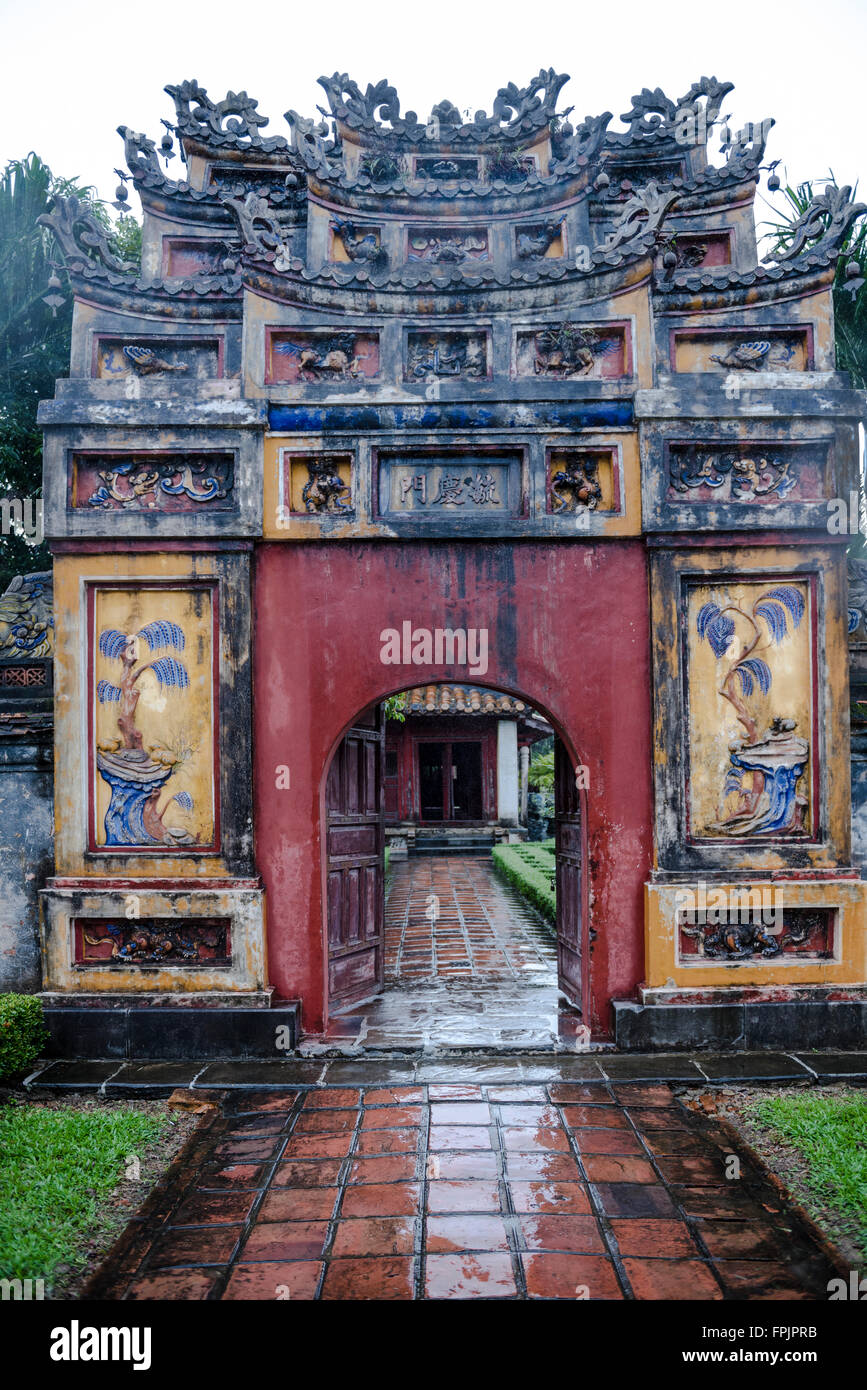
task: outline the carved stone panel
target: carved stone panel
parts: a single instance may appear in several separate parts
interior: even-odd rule
[[[812,329],[805,327],[790,329],[757,327],[746,330],[715,328],[704,330],[673,330],[671,340],[671,365],[676,372],[733,372],[748,375],[754,372],[809,371],[813,366]]]
[[[780,887],[745,885],[737,890],[716,889],[709,884],[703,888],[704,903],[694,909],[678,913],[678,964],[704,966],[710,963],[754,963],[773,959],[795,964],[801,961],[829,960],[835,955],[836,911],[829,908],[785,908],[785,890]]]
[[[631,355],[627,325],[622,323],[584,324],[563,321],[534,329],[518,331],[516,347],[516,372],[519,377],[544,378],[551,380],[567,380],[582,377],[590,379],[611,380],[631,375]]]
[[[621,509],[618,449],[551,448],[547,456],[547,510],[556,515],[577,515],[587,511],[616,512]]]
[[[220,337],[207,339],[184,337],[161,338],[148,336],[110,337],[101,335],[95,338],[91,373],[93,377],[109,380],[139,377],[147,381],[164,380],[170,382],[216,378],[223,376],[223,341]]]
[[[380,368],[379,335],[369,330],[317,330],[280,328],[268,331],[266,346],[266,383],[271,384],[309,384],[360,383],[378,377]]]
[[[449,522],[476,524],[486,516],[497,518],[522,514],[522,456],[519,450],[447,454],[380,454],[378,461],[378,499],[380,516],[395,519],[404,518],[437,525]]]
[[[142,918],[133,920],[102,918],[75,919],[72,924],[74,965],[81,970],[90,967],[112,967],[123,970],[133,966],[142,968],[178,965],[186,967],[232,966],[231,925],[229,918],[183,918],[178,915],[167,919]]]
[[[489,235],[486,227],[420,225],[409,227],[407,234],[407,262],[426,262],[447,265],[462,264],[470,261],[485,260],[489,258]]]
[[[180,513],[202,511],[229,511],[235,509],[235,456],[233,452],[174,453],[154,452],[73,453],[70,460],[67,506],[72,510]]]
[[[823,501],[828,495],[827,469],[830,441],[798,443],[751,441],[709,441],[700,443],[670,442],[666,445],[668,482],[666,501],[717,506],[722,502],[776,507],[785,499],[792,501]]]
[[[412,331],[408,332],[404,373],[405,380],[418,382],[452,378],[483,379],[490,375],[488,337],[484,331],[470,331],[464,332],[444,330],[440,332]]]
[[[305,453],[297,453],[287,449],[281,452],[282,504],[283,514],[329,517],[352,517],[355,513],[353,493],[353,454],[348,451]]]
[[[218,275],[222,269],[222,263],[227,256],[228,250],[226,242],[201,238],[163,238],[163,260],[162,273],[164,278],[184,278],[202,275]]]

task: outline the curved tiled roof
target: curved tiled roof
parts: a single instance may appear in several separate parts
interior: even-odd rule
[[[532,708],[518,698],[494,690],[472,686],[444,684],[430,684],[420,687],[415,687],[405,692],[407,699],[405,705],[406,713],[416,715],[437,714],[534,715]]]

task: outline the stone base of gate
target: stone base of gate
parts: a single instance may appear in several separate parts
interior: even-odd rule
[[[632,1001],[613,1001],[616,1049],[629,1052],[705,1051],[709,1052],[804,1051],[863,1051],[867,1034],[867,997],[857,997],[856,991],[847,991],[847,998],[803,997],[786,1000],[773,999],[769,990],[767,998],[755,997],[749,1001],[729,997],[716,1002],[699,1003],[691,1001],[646,1004]]]
[[[129,880],[123,882],[53,879],[40,895],[43,989],[65,995],[254,995],[267,989],[264,892],[258,880],[204,881],[185,885]]]
[[[45,1022],[50,1036],[43,1055],[55,1058],[113,1059],[139,1061],[279,1060],[295,1050],[299,1033],[299,1004],[272,1000],[269,990],[258,994],[226,996],[118,996],[111,999],[43,994]]]

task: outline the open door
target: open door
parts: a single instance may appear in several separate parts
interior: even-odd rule
[[[555,843],[559,986],[574,1007],[582,1009],[582,833],[579,796],[574,772],[564,744],[556,737],[555,742]]]
[[[333,757],[326,788],[326,805],[328,1000],[329,1013],[373,996],[382,988],[384,972],[384,827],[383,783],[384,767],[384,719],[379,705],[359,718],[357,725],[348,731]]]

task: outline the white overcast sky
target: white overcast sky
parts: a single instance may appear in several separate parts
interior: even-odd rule
[[[522,87],[542,66],[572,74],[559,103],[573,105],[575,119],[611,109],[618,118],[641,88],[658,86],[675,99],[704,73],[736,84],[725,105],[737,128],[745,122],[775,116],[767,158],[782,158],[791,181],[833,173],[867,195],[863,85],[867,34],[867,0],[741,4],[728,0],[604,0],[593,3],[535,3],[531,0],[440,0],[427,4],[393,0],[294,0],[214,0],[97,4],[90,0],[0,0],[0,164],[36,150],[58,174],[77,177],[111,199],[122,158],[119,123],[161,138],[160,118],[174,115],[163,85],[195,77],[215,100],[245,88],[271,120],[264,134],[289,134],[282,114],[291,107],[308,116],[325,97],[315,80],[324,73],[347,72],[363,87],[385,76],[397,87],[402,107],[426,116],[434,103],[446,97],[462,108],[491,110],[497,88],[511,79]],[[183,177],[177,157],[167,172]]]

